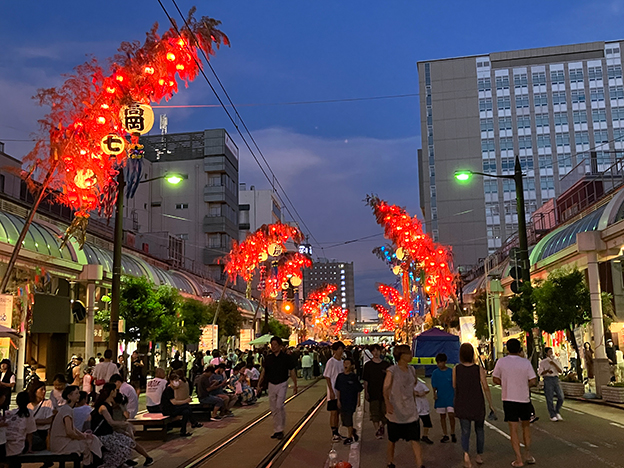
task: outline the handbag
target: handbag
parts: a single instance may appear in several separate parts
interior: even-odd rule
[[[102,386],[107,382],[103,379],[96,379],[95,381],[95,385],[98,386]]]

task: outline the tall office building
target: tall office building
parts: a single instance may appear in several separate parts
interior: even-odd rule
[[[177,263],[188,269],[207,269],[218,277],[223,267],[216,261],[229,251],[233,240],[238,240],[238,148],[224,129],[212,129],[197,132],[144,136],[140,141],[145,147],[146,166],[144,173],[144,180],[161,177],[168,173],[183,174],[187,178],[174,187],[162,180],[141,184],[135,198],[126,202],[126,218],[130,217],[136,225],[133,230],[142,234],[143,242],[149,249],[162,248],[175,252],[170,256],[178,256]]]
[[[537,209],[570,186],[560,180],[575,168],[581,173],[606,170],[615,160],[614,151],[624,149],[624,89],[622,81],[621,42],[595,42],[582,44],[492,53],[484,55],[418,62],[422,147],[419,157],[421,194],[427,229],[437,241],[453,246],[456,266],[471,266],[497,249],[518,229],[514,180],[475,176],[469,183],[459,184],[454,178],[454,171],[467,169],[492,174],[513,174],[515,156],[519,156],[524,175],[524,193],[527,218]],[[596,150],[596,159],[590,162],[590,150]]]
[[[246,183],[239,183],[239,241],[244,241],[248,234],[254,232],[264,224],[272,224],[284,221],[283,220],[281,204],[275,191],[271,189],[263,190],[257,190],[253,185],[248,188]]]
[[[341,262],[335,260],[319,259],[314,263],[312,268],[304,269],[303,281],[304,297],[307,297],[309,293],[319,288],[325,284],[333,284],[337,286],[337,290],[334,296],[337,305],[340,305],[344,309],[348,309],[349,313],[348,319],[350,322],[356,320],[355,296],[354,291],[354,276],[353,263]]]

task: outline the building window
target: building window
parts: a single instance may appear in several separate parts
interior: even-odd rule
[[[179,203],[181,204],[176,204],[175,207],[176,210],[187,209],[188,209],[188,203]]]
[[[534,105],[536,108],[539,107],[544,106],[544,107],[548,106],[548,98],[547,94],[543,93],[539,93],[541,94],[535,94],[534,97]]]
[[[590,98],[592,102],[597,102],[604,101],[605,97],[604,90],[603,88],[593,88],[591,89],[590,90]]]
[[[479,99],[479,110],[483,112],[484,111],[491,111],[493,110],[493,106],[492,99],[488,98],[484,98],[486,99]]]
[[[569,133],[559,133],[555,135],[556,140],[556,144],[558,147],[561,146],[569,146],[570,144],[570,138]]]
[[[624,87],[622,86],[612,86],[610,87],[609,88],[609,93],[610,99],[614,100],[615,99],[624,99]]]
[[[532,156],[520,156],[519,159],[522,171],[526,171],[533,170],[534,168],[534,161]]]
[[[563,90],[558,92],[553,92],[552,94],[553,100],[553,104],[558,105],[565,105],[566,103],[566,94]]]
[[[481,132],[484,132],[493,131],[494,129],[493,119],[482,119],[481,118],[480,123]]]
[[[594,135],[595,145],[608,144],[609,142],[608,131],[606,130],[596,130],[598,131],[594,131]]]
[[[498,122],[499,127],[499,131],[513,130],[512,129],[512,121],[511,117],[499,117]]]
[[[543,176],[541,177],[540,178],[540,182],[541,190],[554,190],[554,177],[552,176]]]
[[[606,122],[607,119],[606,114],[606,110],[602,109],[594,109],[596,110],[592,110],[592,121],[594,124],[602,122]]]
[[[567,113],[563,112],[559,112],[561,113],[554,113],[554,122],[555,126],[560,125],[568,125],[568,117]]]
[[[542,169],[552,169],[553,165],[552,157],[548,155],[540,155],[539,158],[539,168]]]
[[[573,104],[583,103],[586,102],[585,90],[574,90],[572,91],[571,92],[571,100]]]
[[[484,180],[484,192],[487,194],[494,194],[498,193],[498,185],[497,181],[489,180]]]
[[[219,233],[214,233],[212,234],[208,234],[208,247],[211,248],[220,248],[222,247],[222,243],[221,234]]]
[[[554,84],[563,84],[565,83],[565,79],[564,72],[563,70],[554,70],[556,71],[551,71],[551,83]]]
[[[526,149],[532,150],[533,146],[532,145],[532,140],[530,136],[521,136],[519,138],[518,136],[519,150]]]
[[[576,145],[589,145],[589,136],[588,132],[584,131],[580,131],[582,132],[576,132],[574,135]]]
[[[550,135],[538,135],[537,138],[537,142],[538,148],[550,148],[551,146]]]
[[[545,72],[537,72],[532,74],[532,79],[533,85],[545,85],[546,83],[546,76]]]
[[[514,86],[517,87],[524,87],[528,86],[528,78],[526,73],[522,73],[518,74],[514,74]]]
[[[483,161],[483,172],[488,173],[493,172],[491,173],[496,173],[497,171],[496,159],[486,159],[484,160]]]
[[[596,67],[589,67],[588,70],[588,75],[590,83],[600,80],[602,80],[603,76],[602,75],[602,69],[601,65]]]
[[[587,115],[586,111],[574,111],[573,114],[573,120],[574,124],[582,124],[587,123]]]
[[[571,171],[572,165],[572,157],[570,153],[565,153],[563,154],[559,154],[557,158],[558,165],[559,169],[559,174],[564,175]]]
[[[509,96],[506,96],[502,97],[498,97],[497,100],[497,107],[499,111],[502,110],[506,110],[511,109],[511,100]]]
[[[517,121],[517,125],[518,129],[526,129],[531,128],[531,120],[530,116],[518,116]],[[528,106],[528,99],[527,101],[527,108]]]
[[[515,165],[515,160],[513,157],[509,158],[505,157],[506,158],[501,158],[501,169],[503,172],[514,171]]]
[[[511,137],[503,137],[505,138],[500,138],[500,151],[513,151],[514,148],[513,143],[513,138]]]
[[[495,78],[496,87],[497,91],[503,90],[505,89],[509,89],[510,84],[508,76],[499,76]]]
[[[494,152],[495,150],[495,144],[494,140],[490,139],[486,139],[488,140],[482,140],[481,143],[482,149],[482,153]]]
[[[185,234],[179,234],[178,238],[179,237],[182,240],[188,240],[189,238],[189,234],[187,233],[183,233]]]
[[[491,91],[491,80],[488,76],[488,78],[479,78],[478,81],[478,90],[481,91]]]
[[[569,70],[570,82],[573,83],[582,83],[584,78],[583,68],[574,68],[576,69],[571,69]]]
[[[209,174],[208,177],[208,186],[215,187],[220,186],[222,185],[222,181],[221,174]]]
[[[527,95],[516,95],[515,98],[516,107],[517,109],[522,108],[528,108],[529,106],[529,96]]]
[[[617,64],[619,65],[611,65],[607,66],[607,70],[608,78],[611,79],[621,79],[622,77],[622,69],[621,65]]]
[[[210,203],[208,206],[208,216],[211,217],[218,217],[222,216],[222,204],[218,203]]]
[[[541,127],[549,127],[549,115],[547,114],[540,114],[535,116],[535,123],[536,127],[540,128]]]

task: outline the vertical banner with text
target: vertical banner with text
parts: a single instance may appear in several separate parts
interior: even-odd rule
[[[241,329],[240,332],[240,342],[239,349],[243,351],[245,351],[251,349],[251,346],[249,345],[250,341],[252,341],[254,336],[253,329]]]
[[[13,295],[0,295],[0,324],[9,328],[12,328]],[[8,359],[11,345],[10,338],[0,338],[0,359]]]
[[[207,325],[204,327],[202,327],[202,334],[200,340],[200,349],[202,350],[211,352],[213,350],[218,348],[218,325]]]

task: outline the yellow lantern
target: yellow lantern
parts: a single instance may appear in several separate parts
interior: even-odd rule
[[[151,106],[147,104],[137,103],[133,103],[133,104],[122,107],[120,114],[121,123],[124,130],[131,134],[137,134],[142,135],[148,133],[151,129],[154,123],[154,113]]]
[[[395,254],[398,260],[403,260],[405,256],[405,253],[402,247],[400,247],[396,250]]]
[[[261,262],[263,262],[267,260],[268,258],[268,254],[265,252],[261,252],[259,256],[260,263]]]
[[[400,275],[401,271],[401,267],[399,265],[395,265],[392,270],[395,275]]]
[[[274,257],[276,257],[280,255],[283,251],[283,250],[280,244],[274,243],[269,245],[267,251],[269,256]]]
[[[80,169],[74,178],[74,182],[78,188],[83,189],[87,189],[93,187],[96,182],[96,178],[94,172],[90,169]]]
[[[119,155],[124,151],[125,147],[125,139],[118,135],[114,134],[108,134],[101,140],[100,145],[103,152],[108,155]]]
[[[290,282],[292,285],[292,286],[296,287],[300,286],[302,282],[302,278],[298,276],[294,276],[290,278]]]
[[[323,302],[324,304],[328,304],[332,301],[331,300],[328,296],[324,296],[326,297],[323,297]]]
[[[281,286],[283,290],[287,290],[289,287],[289,283],[287,282],[282,283],[282,286]]]

